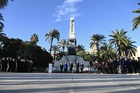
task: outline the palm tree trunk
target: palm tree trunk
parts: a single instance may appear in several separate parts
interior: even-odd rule
[[[119,55],[120,58],[121,54],[120,45],[118,45]]]
[[[54,50],[54,61],[55,63],[55,58],[56,52]]]
[[[63,51],[64,53],[64,47],[62,47]]]
[[[97,51],[98,63],[99,61],[99,45],[97,43]]]
[[[52,45],[53,39],[51,39],[50,48],[50,53],[51,55]]]

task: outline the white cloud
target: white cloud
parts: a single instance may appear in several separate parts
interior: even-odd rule
[[[55,13],[53,16],[56,17],[56,21],[55,19],[56,22],[69,19],[71,17],[76,17],[81,15],[82,14],[78,13],[78,8],[75,7],[75,4],[81,2],[83,2],[83,0],[65,0],[62,5],[57,6]]]

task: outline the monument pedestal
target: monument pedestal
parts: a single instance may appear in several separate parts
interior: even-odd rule
[[[69,69],[70,62],[74,63],[73,64],[73,70],[75,73],[76,69],[76,62],[79,62],[79,64],[83,63],[84,64],[84,68],[89,68],[90,64],[89,65],[89,61],[84,61],[83,58],[79,57],[81,56],[73,55],[69,55],[67,56],[63,56],[61,60],[55,62],[53,67],[53,71],[60,71],[60,63],[62,62],[63,65],[65,62],[68,64],[68,71]],[[80,67],[79,68],[80,70]]]

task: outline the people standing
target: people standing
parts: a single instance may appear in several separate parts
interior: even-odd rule
[[[102,66],[101,64],[102,68],[102,72],[105,73],[105,62],[102,62]]]
[[[138,73],[140,73],[140,57],[138,57]]]
[[[0,71],[2,71],[2,60],[0,58]]]
[[[137,66],[136,61],[134,57],[133,56],[131,61],[132,63],[133,73],[137,73]]]
[[[76,65],[76,73],[79,73],[79,62],[77,60]]]
[[[120,58],[120,63],[121,71],[124,75],[126,71],[125,70],[125,61],[123,57],[121,55]]]
[[[21,72],[21,60],[19,56],[16,62],[16,70],[17,72]]]
[[[63,63],[61,61],[60,66],[60,71],[62,74],[63,70]]]
[[[114,74],[118,74],[117,70],[118,64],[117,58],[114,58],[113,63],[113,68]]]
[[[69,65],[70,66],[69,70],[71,74],[73,71],[73,63],[71,61]]]
[[[81,73],[83,73],[84,65],[85,64],[81,63]]]
[[[64,67],[64,71],[66,74],[67,70],[67,63],[65,61]]]
[[[6,62],[7,62],[6,65],[7,65],[6,72],[10,71],[9,70],[9,65],[10,61],[9,57],[7,57]]]

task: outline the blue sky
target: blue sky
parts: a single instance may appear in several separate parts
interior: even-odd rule
[[[116,29],[120,30],[123,29],[126,31],[128,31],[127,35],[133,38],[132,39],[132,40],[137,42],[135,46],[140,46],[140,27],[134,31],[132,31],[133,26],[132,25],[132,19],[139,14],[135,14],[131,12],[139,8],[137,4],[140,0],[14,0],[14,2],[9,1],[9,4],[5,9],[1,10],[2,15],[3,14],[5,21],[3,22],[5,26],[4,31],[8,37],[19,38],[25,41],[29,41],[32,34],[36,33],[38,35],[39,39],[38,45],[45,47],[48,51],[50,45],[49,44],[45,39],[45,34],[50,32],[51,29],[57,29],[60,33],[60,39],[68,39],[69,33],[69,18],[74,16],[75,20],[75,29],[77,41],[78,44],[82,44],[85,48],[87,51],[89,48],[90,39],[92,35],[93,34],[101,34],[105,36],[106,36],[106,40],[110,39],[109,34],[111,34],[111,31],[115,31]],[[56,44],[57,40],[54,40],[53,44]]]

